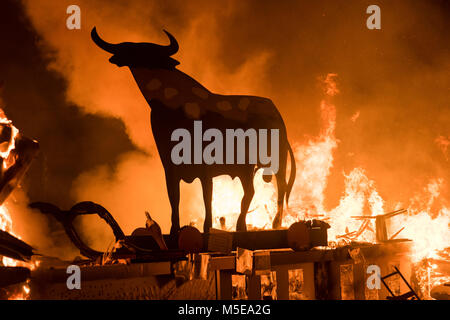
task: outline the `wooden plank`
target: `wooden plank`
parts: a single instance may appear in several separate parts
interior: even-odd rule
[[[152,263],[138,263],[130,265],[111,265],[87,267],[80,267],[82,281],[87,281],[105,279],[115,279],[161,275],[166,275],[171,274],[171,262],[154,262]],[[31,273],[32,280],[39,281],[44,281],[52,283],[57,282],[66,282],[68,276],[65,268],[39,269],[39,268]]]
[[[291,264],[310,262],[330,261],[333,260],[333,250],[311,250],[298,252],[290,250],[286,251],[275,251],[271,252],[271,265],[273,266]]]
[[[211,257],[210,262],[209,260],[210,265],[210,269],[211,271],[220,270],[235,270],[236,266],[236,259],[234,255],[230,256],[225,256]]]
[[[210,259],[210,255],[201,255],[201,260],[200,275],[200,279],[207,280],[209,275],[210,267],[209,269],[210,264],[209,263]]]
[[[216,270],[215,272],[216,286],[216,299],[219,300],[232,300],[232,272],[224,270]]]
[[[314,262],[314,276],[315,298],[318,300],[326,300],[330,299],[329,286],[329,276],[330,262]]]
[[[348,261],[348,263],[342,263],[340,266],[340,277],[341,299],[343,300],[354,300],[355,298],[354,286],[353,267],[353,261]]]
[[[330,261],[329,276],[329,299],[332,300],[341,300],[341,294],[340,273],[340,268],[341,262],[333,261],[331,263]]]
[[[2,168],[2,173],[0,176],[0,206],[4,202],[19,183],[29,168],[33,159],[37,156],[39,150],[39,146],[38,142],[25,137],[20,132],[15,139],[15,148],[11,152],[10,157],[15,157],[15,163],[5,170]],[[3,124],[3,130],[11,130],[11,125]],[[3,168],[3,160],[1,157],[1,164]]]
[[[284,267],[279,267],[275,269],[276,273],[276,281],[277,285],[276,289],[277,295],[277,300],[289,300],[289,275],[288,268]]]
[[[30,270],[24,267],[0,267],[0,288],[8,286],[14,284],[26,281],[30,276]]]
[[[233,250],[239,247],[251,250],[266,249],[288,248],[287,237],[287,230],[262,230],[259,231],[233,232]]]
[[[248,281],[248,285],[247,289],[248,299],[251,300],[261,300],[261,277],[258,275],[248,275],[247,277]]]
[[[265,250],[265,251],[258,252],[254,252],[254,267],[255,271],[269,272],[271,268],[270,251]]]
[[[255,251],[254,255],[256,270],[262,270],[265,266],[269,265],[273,267],[285,265],[290,265],[299,263],[314,262],[339,261],[346,261],[350,259],[348,252],[349,247],[334,249],[321,249],[296,252],[290,249],[278,249]],[[385,256],[403,255],[409,251],[411,244],[410,242],[395,242],[391,243],[370,245],[352,246],[354,248],[359,247],[365,258],[379,258]],[[210,262],[212,270],[223,269],[235,269],[235,254],[230,255],[212,256]],[[270,256],[270,261],[265,260],[268,253]]]
[[[30,260],[32,255],[34,254],[33,249],[30,245],[17,238],[5,231],[0,230],[0,255],[9,257],[15,259],[25,261]]]
[[[381,276],[383,277],[395,271],[396,270],[392,267],[391,260],[386,258],[381,258],[383,259],[378,259],[374,262],[380,267],[381,271]],[[397,275],[395,275],[384,281],[388,284],[387,285],[391,288],[391,290],[395,291],[395,283],[399,283],[400,277]],[[380,300],[386,300],[388,296],[392,296],[391,295],[386,287],[382,284],[381,286],[380,293]],[[396,294],[396,292],[393,293]]]
[[[365,266],[363,263],[353,264],[353,277],[354,283],[353,281],[354,288],[355,300],[365,300],[366,298],[365,294],[366,288],[366,273]]]
[[[236,255],[236,272],[244,274],[252,274],[253,272],[253,251],[241,248],[237,248]]]
[[[209,233],[205,235],[207,246],[207,251],[222,252],[227,254],[231,252],[232,250],[233,237],[232,233],[221,230],[211,228]]]
[[[314,267],[314,263],[305,263],[300,267],[303,271],[304,291],[305,298],[309,300],[315,300],[315,281],[314,274],[315,276]]]

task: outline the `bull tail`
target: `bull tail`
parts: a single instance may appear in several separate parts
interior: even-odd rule
[[[296,175],[296,165],[294,155],[291,147],[289,143],[287,143],[288,145],[288,149],[291,162],[290,173],[289,180],[287,185],[286,196],[286,207],[288,207],[289,201],[290,192],[291,192],[295,179]]]

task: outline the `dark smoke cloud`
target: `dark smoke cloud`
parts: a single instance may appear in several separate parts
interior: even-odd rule
[[[126,135],[122,122],[116,119],[82,113],[79,107],[66,99],[67,82],[59,73],[48,69],[48,64],[54,60],[54,52],[48,48],[44,52],[41,47],[42,39],[33,29],[17,1],[2,1],[2,7],[0,11],[0,20],[5,27],[0,28],[0,38],[2,43],[0,53],[0,79],[4,80],[3,99],[5,113],[23,134],[40,142],[41,153],[38,159],[34,161],[32,169],[28,173],[26,182],[30,196],[33,200],[51,201],[63,207],[73,205],[73,199],[70,194],[72,180],[86,170],[105,163],[113,167],[119,154],[135,149]]]
[[[55,221],[25,209],[28,201],[47,201],[64,208],[70,208],[77,199],[71,195],[72,182],[85,170],[102,165],[114,167],[120,153],[136,149],[124,131],[124,125],[120,120],[108,117],[82,113],[79,107],[66,99],[67,83],[63,76],[47,67],[54,59],[54,52],[49,48],[42,50],[42,39],[32,27],[19,1],[5,1],[0,3],[0,19],[1,23],[0,34],[1,43],[0,58],[0,79],[3,83],[1,106],[8,117],[25,136],[38,140],[40,144],[40,154],[34,161],[22,184],[28,195],[19,189],[11,195],[7,203],[13,219],[14,232],[46,254],[57,254],[61,257],[68,257],[59,248],[69,243],[60,235],[64,232]],[[54,234],[55,238],[45,238]]]

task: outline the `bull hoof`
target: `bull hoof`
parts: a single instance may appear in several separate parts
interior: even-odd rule
[[[238,219],[236,226],[236,231],[243,231],[243,232],[247,231],[247,229],[246,222],[242,219]]]
[[[170,230],[170,234],[171,238],[172,238],[176,239],[180,230],[180,228],[174,227],[172,226]]]
[[[203,227],[204,233],[209,233],[210,229],[212,228],[212,224],[210,223],[206,224],[206,222]]]
[[[276,216],[273,222],[272,227],[274,229],[280,229],[281,227],[281,219],[277,216]]]

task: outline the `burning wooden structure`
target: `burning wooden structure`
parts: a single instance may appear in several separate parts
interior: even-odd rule
[[[193,227],[184,227],[176,239],[168,235],[162,237],[167,246],[167,250],[162,250],[157,241],[158,235],[146,233],[144,228],[137,229],[131,236],[125,236],[111,215],[101,205],[81,203],[72,208],[91,208],[80,212],[98,213],[113,229],[118,244],[113,252],[107,253],[95,252],[74,235],[73,228],[66,220],[62,220],[67,233],[83,254],[92,260],[80,261],[83,278],[83,290],[69,290],[66,285],[68,264],[50,269],[39,268],[31,274],[31,297],[39,299],[96,299],[111,298],[154,299],[274,299],[384,299],[391,294],[388,288],[369,289],[366,283],[370,275],[367,271],[369,265],[376,265],[380,267],[382,274],[389,274],[396,266],[407,279],[411,279],[411,264],[408,257],[411,242],[407,240],[387,240],[375,244],[354,242],[348,245],[334,248],[328,247],[326,232],[329,225],[321,221],[299,222],[284,230],[270,230],[239,232],[226,232],[212,229],[209,234],[202,234]],[[65,212],[41,203],[31,205],[57,217]],[[396,296],[408,289],[395,278],[393,286]],[[118,264],[103,265],[105,256]],[[275,294],[266,295],[268,285]],[[69,217],[74,214],[72,209],[64,214]],[[244,287],[239,289],[239,276]],[[262,279],[273,279],[268,283]],[[239,295],[239,290],[245,294]]]
[[[397,233],[388,238],[385,223],[388,218],[404,212],[400,210],[383,215],[354,217],[363,221],[360,230],[342,235],[348,241],[343,244],[331,246],[327,236],[329,224],[319,220],[293,222],[289,229],[234,232],[212,229],[204,235],[192,226],[183,227],[176,236],[162,235],[159,226],[147,213],[146,228],[138,228],[130,235],[125,235],[113,216],[101,205],[85,200],[66,210],[62,210],[52,204],[37,202],[29,206],[50,215],[62,224],[68,236],[83,256],[87,258],[69,262],[43,257],[38,259],[40,264],[34,268],[0,266],[0,288],[10,288],[28,281],[30,288],[29,298],[35,299],[276,299],[384,299],[389,296],[397,297],[409,289],[408,281],[414,282],[410,257],[411,240],[395,239]],[[5,143],[1,152],[0,205],[5,200],[23,176],[38,150],[38,142],[22,137],[9,122],[1,123],[2,129],[0,137]],[[84,242],[72,224],[76,216],[96,214],[110,226],[115,236],[116,244],[111,252],[98,252]],[[28,261],[35,253],[32,247],[5,231],[0,231],[0,254],[17,260]],[[382,287],[371,289],[367,286],[368,268],[372,264],[380,267],[381,275],[386,276],[398,269],[407,281],[402,283],[398,276]],[[74,264],[80,265],[82,276],[82,290],[70,290],[67,286],[67,267]],[[356,238],[367,226],[370,219],[375,219],[377,243],[357,242]]]
[[[412,269],[408,257],[410,242],[404,241],[382,244],[356,244],[346,247],[332,249],[324,248],[296,252],[290,249],[252,250],[239,249],[229,254],[208,252],[202,253],[192,253],[165,261],[152,261],[155,257],[143,256],[131,259],[129,264],[81,266],[83,281],[81,290],[69,290],[66,285],[67,275],[65,266],[47,269],[39,268],[31,274],[31,298],[44,299],[102,299],[107,298],[158,299],[234,299],[238,298],[259,299],[295,299],[299,297],[303,299],[385,299],[389,294],[386,288],[371,290],[366,285],[368,276],[367,267],[372,264],[379,265],[383,274],[389,274],[393,267],[398,267],[405,276],[410,278]],[[271,285],[275,288],[275,296],[267,296],[261,279],[272,275],[275,280]],[[392,284],[397,295],[408,289],[395,279]],[[243,277],[245,297],[238,295],[238,277]]]
[[[111,214],[103,206],[87,201],[77,204],[67,211],[47,203],[34,203],[29,206],[52,216],[62,224],[68,236],[87,260],[68,262],[41,258],[41,265],[34,270],[22,267],[0,267],[0,287],[6,287],[29,280],[31,299],[252,299],[381,299],[393,294],[398,295],[406,289],[396,278],[390,293],[385,286],[371,291],[366,284],[368,276],[367,268],[370,264],[380,266],[382,275],[390,274],[395,266],[407,279],[411,279],[411,264],[408,257],[411,241],[387,239],[384,220],[400,211],[375,218],[378,244],[352,242],[340,247],[328,247],[327,230],[331,225],[319,220],[295,222],[289,229],[240,232],[228,232],[212,229],[206,235],[191,227],[182,228],[177,237],[162,234],[155,221],[148,214],[146,228],[137,228],[132,235],[126,236]],[[113,251],[104,253],[94,250],[84,243],[72,224],[77,215],[96,214],[110,226],[116,239],[116,245]],[[15,148],[10,150],[15,159],[3,170],[0,182],[0,200],[4,201],[23,175],[38,149],[38,143],[18,135],[15,139]],[[0,234],[0,254],[16,259],[27,261],[34,253],[32,247],[2,230]],[[71,264],[79,264],[82,274],[82,290],[71,290],[67,288],[67,267]],[[4,137],[11,139],[7,131]]]
[[[36,155],[39,149],[38,143],[21,135],[15,127],[4,117],[0,117],[0,206],[3,204],[28,169],[33,159]],[[29,261],[34,253],[34,249],[23,241],[5,231],[0,229],[0,259],[3,256],[22,261]],[[2,288],[26,281],[30,276],[30,271],[28,268],[19,266],[3,266],[0,262],[0,299],[5,294]]]

